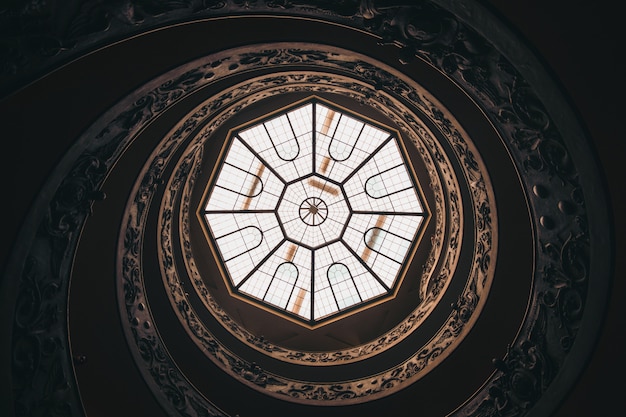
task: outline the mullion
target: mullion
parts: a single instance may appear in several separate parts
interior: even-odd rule
[[[375,150],[356,167],[353,170],[344,180],[341,184],[342,185],[346,184],[356,173],[374,157],[377,153],[393,139],[393,136],[390,135],[386,140],[381,143]]]
[[[341,241],[344,245],[352,254],[367,270],[386,290],[386,291],[390,291],[390,289],[378,276],[361,257],[342,239],[341,240]]]
[[[253,268],[243,279],[235,288],[238,290],[260,267],[262,265],[279,249],[286,240],[287,239],[283,238],[259,263],[255,266]]]
[[[259,153],[254,149],[243,139],[239,136],[238,135],[236,136],[240,141],[255,157],[259,159],[264,166],[268,169],[284,184],[288,183],[287,182],[263,157],[261,157]]]

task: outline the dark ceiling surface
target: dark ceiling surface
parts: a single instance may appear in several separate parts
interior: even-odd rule
[[[517,28],[543,58],[572,101],[589,130],[610,191],[615,229],[615,246],[616,260],[610,299],[607,308],[606,322],[597,324],[602,327],[602,335],[598,342],[595,352],[581,378],[556,416],[614,416],[623,412],[623,406],[617,399],[626,386],[626,382],[620,376],[625,373],[626,360],[622,352],[626,339],[623,331],[626,315],[620,306],[622,297],[626,292],[626,267],[623,257],[618,255],[624,251],[626,224],[623,218],[626,188],[620,166],[625,155],[626,145],[623,140],[624,134],[618,122],[625,108],[623,101],[619,99],[626,92],[624,75],[626,68],[626,61],[619,45],[618,23],[616,15],[610,11],[610,2],[556,1],[541,1],[521,2],[491,1],[493,5]]]
[[[534,1],[523,2],[492,1],[488,4],[523,37],[545,62],[577,110],[591,137],[598,161],[604,170],[606,186],[611,198],[615,235],[615,248],[606,247],[617,255],[605,322],[598,321],[601,332],[594,354],[555,417],[586,416],[615,416],[622,410],[621,397],[626,387],[623,376],[626,372],[624,351],[626,322],[621,300],[626,291],[625,279],[626,263],[619,255],[626,249],[624,240],[625,222],[621,214],[625,211],[624,200],[625,187],[621,167],[625,155],[624,135],[621,127],[625,73],[623,47],[620,43],[618,17],[608,2]],[[8,222],[4,226],[1,250],[3,270],[9,263],[9,257],[23,249],[14,247],[24,217],[46,177],[75,139],[99,116],[99,110],[113,105],[119,98],[119,91],[129,91],[168,68],[159,67],[160,58],[132,61],[132,71],[113,54],[103,49],[97,62],[108,62],[105,68],[92,69],[89,60],[81,60],[40,80],[0,100],[0,117],[4,126],[1,172],[4,179],[3,213]],[[165,39],[157,39],[161,46],[158,54],[169,56],[174,62],[188,52],[185,45],[172,45]],[[3,360],[0,373],[8,376],[11,362],[9,347],[3,344],[0,351]],[[3,393],[0,412],[10,409],[11,398]],[[212,41],[219,44],[220,31],[216,27]],[[1,392],[8,393],[5,377],[0,384]],[[93,107],[84,104],[96,99],[101,106]],[[90,90],[83,87],[95,82],[99,84]]]

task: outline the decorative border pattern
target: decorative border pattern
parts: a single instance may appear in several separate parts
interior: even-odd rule
[[[551,390],[566,357],[576,351],[580,360],[588,353],[585,347],[577,349],[576,337],[581,325],[589,321],[586,301],[590,278],[597,282],[607,279],[609,259],[592,243],[597,236],[611,233],[607,218],[588,216],[588,210],[603,214],[602,202],[586,201],[586,194],[597,184],[598,172],[594,164],[580,164],[580,157],[588,147],[577,125],[566,109],[558,116],[561,126],[555,125],[545,106],[554,112],[559,99],[547,97],[544,103],[515,67],[521,60],[510,62],[487,41],[456,16],[431,3],[402,7],[378,6],[363,1],[366,7],[356,8],[348,25],[380,35],[388,42],[402,47],[401,60],[409,60],[417,55],[448,75],[474,99],[501,133],[519,170],[524,172],[524,184],[535,223],[536,257],[533,298],[525,321],[507,356],[495,362],[497,371],[471,401],[459,409],[454,415],[526,415],[537,406],[546,391]],[[52,414],[83,415],[71,364],[65,325],[69,271],[64,260],[71,259],[92,202],[105,197],[98,190],[123,147],[132,140],[144,122],[164,110],[159,106],[176,100],[166,87],[146,101],[122,103],[128,109],[113,120],[101,119],[88,130],[50,178],[34,205],[22,235],[27,255],[20,249],[9,267],[11,282],[19,279],[12,340],[13,366],[24,378],[14,388],[15,407],[22,416],[43,408]],[[185,73],[169,86],[173,92],[187,91]],[[439,0],[444,6],[471,22],[468,11]],[[220,415],[218,411],[196,408],[197,402],[190,402],[194,414]],[[164,25],[186,13],[168,13],[161,14]],[[318,12],[312,7],[311,15],[333,21],[323,9]],[[482,17],[487,13],[471,5],[470,9]],[[593,292],[601,298],[606,296],[604,287]],[[562,135],[563,128],[573,132],[565,141]],[[46,375],[56,375],[54,384],[48,382]],[[501,35],[510,40],[513,36],[506,32]],[[138,32],[147,26],[133,26]],[[310,1],[317,7],[325,3]],[[159,185],[156,178],[151,180],[154,186]],[[121,37],[124,32],[110,31]],[[85,49],[69,48],[78,53]]]
[[[439,108],[429,109],[435,103],[424,93],[416,95],[416,88],[407,84],[381,68],[359,59],[352,54],[325,47],[319,51],[309,44],[306,53],[296,48],[286,48],[276,45],[262,50],[247,48],[237,51],[225,51],[227,65],[237,71],[249,70],[258,64],[277,67],[290,64],[294,55],[302,57],[299,62],[321,69],[327,67],[353,70],[355,76],[370,80],[385,80],[382,91],[389,91],[389,95],[376,92],[361,82],[356,84],[332,75],[291,75],[273,74],[265,80],[243,84],[243,88],[228,91],[224,94],[228,99],[211,100],[198,113],[206,116],[206,109],[218,102],[221,108],[232,103],[227,109],[216,114],[214,120],[193,140],[190,152],[182,158],[181,168],[171,181],[161,214],[161,265],[174,309],[196,342],[209,357],[226,371],[252,387],[287,400],[323,404],[349,403],[388,395],[419,378],[448,355],[452,347],[459,343],[477,317],[492,279],[494,268],[489,261],[495,254],[496,239],[492,217],[495,213],[493,194],[484,173],[484,168],[476,151],[454,124],[450,122]],[[416,350],[412,357],[391,369],[376,375],[351,381],[320,383],[292,380],[270,372],[232,353],[204,328],[184,295],[184,291],[174,272],[171,241],[172,196],[193,168],[188,162],[197,152],[197,147],[210,137],[210,133],[225,120],[259,98],[250,92],[258,88],[280,84],[279,88],[269,88],[260,95],[267,96],[294,90],[289,84],[290,78],[316,91],[318,84],[328,91],[344,93],[355,89],[369,104],[376,102],[379,109],[388,108],[384,113],[397,112],[396,117],[405,127],[408,119],[415,125],[420,125],[415,115],[391,98],[395,95],[407,101],[410,92],[413,99],[409,102],[415,106],[421,105],[435,117],[434,121],[451,142],[451,147],[462,168],[467,181],[472,180],[471,195],[473,209],[476,245],[466,287],[457,304],[443,326],[424,347]],[[133,235],[137,242],[131,246],[141,246],[147,211],[137,209],[150,204],[153,188],[138,185],[146,183],[145,178],[162,177],[162,172],[173,152],[171,147],[184,141],[179,128],[161,144],[150,160],[158,163],[149,162],[135,187],[126,212],[130,213],[121,232],[122,236]],[[128,252],[125,241],[120,249],[124,254],[120,261],[122,265],[133,265],[132,269],[120,268],[125,286],[143,288],[140,252]],[[440,147],[430,135],[422,139],[413,134],[418,147],[437,157],[441,171],[451,170]],[[445,288],[445,280],[453,273],[458,241],[453,236],[448,256],[440,273]],[[399,328],[408,332],[417,327],[428,311],[419,311],[410,315]],[[132,320],[136,318],[137,304],[148,305],[144,295],[139,295],[130,303],[126,302],[124,313]],[[447,193],[451,204],[458,204],[459,192],[453,188]],[[149,339],[158,341],[158,333],[153,329]],[[247,93],[241,103],[234,99],[243,96],[242,90]],[[134,337],[134,342],[139,345],[142,340]],[[222,61],[220,54],[213,60]],[[461,227],[453,222],[452,229]],[[184,123],[190,123],[192,119],[185,119]],[[143,374],[154,375],[149,370]],[[126,291],[121,296],[127,299]],[[455,221],[461,223],[458,215]]]
[[[262,97],[271,94],[282,94],[298,88],[302,91],[331,91],[349,96],[359,102],[365,102],[396,121],[410,137],[428,168],[432,188],[435,194],[436,215],[436,229],[432,237],[433,249],[423,269],[420,287],[423,303],[400,324],[374,341],[348,350],[329,352],[295,351],[276,345],[249,332],[232,320],[213,298],[206,287],[196,266],[189,239],[189,199],[193,187],[187,184],[180,206],[179,223],[182,230],[179,235],[181,240],[180,246],[184,252],[186,269],[196,292],[216,319],[235,336],[248,345],[281,360],[308,365],[332,365],[356,361],[379,353],[403,340],[428,316],[447,287],[457,261],[462,225],[462,212],[458,199],[449,197],[461,195],[451,168],[438,171],[428,149],[438,148],[433,152],[440,156],[437,165],[448,164],[447,158],[429,131],[411,114],[412,127],[400,116],[409,114],[408,110],[399,108],[396,101],[386,98],[373,98],[376,94],[369,86],[344,77],[326,75],[318,73],[284,74],[284,86],[263,93]],[[172,235],[170,211],[175,202],[170,194],[163,201],[168,203],[162,210],[160,225],[162,242],[159,246],[164,253],[172,253],[171,240],[164,235]],[[174,264],[161,262],[162,276],[174,276],[176,272]],[[433,275],[436,264],[446,265],[437,275]],[[195,182],[195,178],[190,172],[185,180],[189,183]],[[440,259],[446,233],[446,254]],[[426,295],[426,287],[431,283],[431,291]],[[179,300],[175,304],[190,302],[187,300]],[[446,218],[450,219],[445,232]],[[194,117],[205,112],[201,109]],[[446,181],[441,181],[439,176],[445,177]],[[448,184],[444,188],[442,182]]]

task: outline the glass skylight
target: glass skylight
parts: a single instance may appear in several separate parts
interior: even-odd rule
[[[265,304],[278,311],[311,324],[392,293],[415,244],[426,215],[408,160],[396,134],[315,97],[248,127],[232,132],[209,190],[203,213],[213,243],[227,275],[227,281],[232,291],[253,302]]]

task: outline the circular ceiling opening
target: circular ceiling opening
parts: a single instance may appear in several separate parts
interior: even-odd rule
[[[412,166],[397,132],[317,97],[310,97],[230,131],[206,192],[207,198],[202,200],[201,217],[208,232],[207,237],[230,293],[311,328],[393,297],[405,273],[429,218],[429,214]]]
[[[280,416],[320,414],[319,405],[327,417],[350,415],[401,415],[417,403],[423,415],[549,415],[564,397],[590,354],[610,274],[610,223],[600,175],[580,124],[539,61],[496,19],[473,2],[459,6],[443,1],[374,4],[370,2],[244,2],[234,1],[151,10],[154,15],[144,19],[142,7],[108,6],[101,13],[115,20],[95,37],[65,49],[95,52],[50,74],[46,86],[97,97],[68,119],[54,108],[75,109],[75,94],[63,94],[61,107],[44,98],[60,127],[55,160],[43,161],[42,187],[24,221],[7,274],[10,356],[15,410],[23,414],[62,409],[64,415],[117,414],[99,407],[114,397],[153,415],[256,415],[261,408]],[[355,120],[345,131],[357,132],[360,121],[396,138],[367,151],[363,165],[346,166],[361,143],[351,133],[339,141],[336,131],[344,117]],[[226,209],[205,213],[221,171],[212,172],[215,164],[236,174],[223,177],[239,197]],[[236,141],[256,158],[248,166],[228,159]],[[289,112],[311,104],[311,111],[301,118],[310,128],[297,133]],[[269,152],[242,136],[256,127],[264,133]],[[394,197],[412,190],[417,196],[409,214]],[[214,229],[234,224],[221,216],[245,219],[228,235],[210,234]],[[379,260],[412,265],[383,276]],[[258,264],[242,274],[232,273],[246,255]],[[395,144],[395,156],[378,165],[380,151]],[[389,222],[400,216],[420,223],[407,228]],[[256,259],[250,255],[271,238],[276,242]],[[85,34],[79,13],[68,32]],[[99,77],[103,67],[130,77]],[[166,45],[163,54],[151,54],[146,45]],[[103,374],[120,382],[102,389]],[[271,189],[272,204],[256,206]],[[358,282],[359,267],[371,286]],[[116,70],[115,61],[138,71]],[[335,112],[325,118],[317,104]],[[360,203],[391,201],[390,207]],[[79,80],[68,85],[56,82],[62,78]],[[167,51],[167,44],[181,53],[174,57]],[[24,104],[32,94],[10,101]],[[345,257],[332,258],[341,246]],[[331,102],[312,101],[313,94]],[[392,129],[358,116],[365,115]]]

